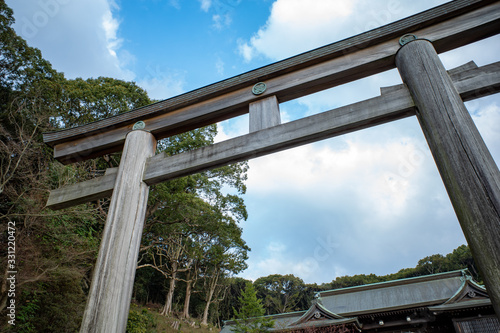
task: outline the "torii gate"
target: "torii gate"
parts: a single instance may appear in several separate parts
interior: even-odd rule
[[[404,19],[358,35],[175,97],[97,122],[61,131],[44,134],[44,141],[54,149],[55,158],[65,164],[123,150],[120,167],[106,170],[105,176],[52,191],[47,204],[51,209],[60,209],[111,195],[111,202],[84,317],[80,332],[125,332],[145,214],[149,186],[172,179],[235,162],[249,159],[402,118],[416,115],[422,128],[463,231],[484,279],[496,313],[500,317],[500,173],[465,107],[463,102],[498,92],[500,88],[500,62],[478,68],[473,62],[447,72],[437,54],[492,36],[500,32],[500,2],[489,0],[456,0]],[[397,67],[405,84],[381,89],[380,96],[280,125],[279,103],[297,98]],[[172,156],[154,155],[157,140],[249,112],[251,133],[206,147]]]

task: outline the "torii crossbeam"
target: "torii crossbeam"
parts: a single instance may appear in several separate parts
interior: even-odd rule
[[[457,0],[368,32],[337,42],[182,95],[97,122],[61,131],[44,134],[44,141],[53,148],[55,158],[63,163],[70,163],[124,150],[119,168],[108,169],[103,177],[51,191],[47,206],[56,210],[112,195],[111,202],[83,322],[81,332],[125,332],[148,195],[148,186],[193,173],[252,158],[410,116],[418,118],[466,238],[483,277],[496,312],[500,319],[500,173],[465,107],[463,102],[498,92],[500,88],[500,62],[478,68],[473,62],[447,72],[437,54],[492,36],[500,32],[500,2],[488,0]],[[381,89],[381,96],[280,125],[279,103],[287,101],[391,69],[397,67],[405,84]],[[239,115],[250,114],[250,133],[200,149],[168,157],[162,154],[154,156],[157,140]]]

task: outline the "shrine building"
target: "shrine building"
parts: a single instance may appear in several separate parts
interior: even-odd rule
[[[500,324],[496,316],[486,289],[474,281],[467,270],[449,272],[352,287],[319,292],[308,310],[268,316],[275,322],[272,332],[328,333],[345,332],[385,332],[389,333],[412,332],[500,333]],[[220,333],[231,333],[235,321],[226,321]]]

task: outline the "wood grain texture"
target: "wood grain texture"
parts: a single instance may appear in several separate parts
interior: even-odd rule
[[[500,171],[488,150],[450,77],[447,73],[431,43],[424,40],[416,40],[405,45],[398,53],[396,63],[403,79],[411,93],[417,109],[417,116],[465,236],[484,280],[496,312],[500,319]]]
[[[98,122],[63,131],[44,134],[44,141],[55,148],[54,157],[65,164],[94,157],[107,153],[121,150],[125,136],[137,120],[144,120],[147,128],[159,139],[240,115],[248,112],[248,104],[263,97],[275,95],[280,103],[349,82],[393,68],[395,54],[399,48],[398,39],[402,34],[410,32],[433,41],[440,53],[490,36],[498,33],[500,29],[500,6],[499,2],[483,1],[456,1],[380,28],[376,34],[372,31],[327,46],[242,75],[211,86],[203,93],[196,91]],[[252,85],[258,81],[265,81],[268,87],[266,92],[258,97],[251,93]],[[395,29],[390,31],[389,26]]]
[[[144,131],[132,131],[127,137],[122,156],[110,205],[97,261],[94,270],[92,282],[80,332],[84,333],[119,332],[125,332],[137,263],[137,259],[143,228],[148,196],[149,188],[142,180],[146,159],[154,155],[156,148],[156,141],[152,134]]]
[[[450,70],[455,86],[464,100],[469,100],[485,96],[500,91],[500,62],[476,68],[472,65],[464,66],[460,66],[460,69],[456,69]],[[107,196],[113,191],[114,180],[105,180],[103,177],[98,180],[92,180],[72,185],[51,191],[47,206],[52,209],[58,209],[70,207],[75,205]],[[371,126],[376,125],[381,118],[380,113],[376,116],[379,120],[373,119],[373,121],[369,120],[370,115],[363,115],[364,109],[359,107],[360,103],[357,103],[343,108],[351,108],[351,112],[360,112],[358,116],[361,120],[364,116],[366,121]],[[387,95],[402,89],[406,90],[405,85],[397,85],[397,86],[381,88],[382,95]],[[250,142],[259,136],[245,136],[230,143],[225,143],[227,146],[243,144],[245,141]],[[325,120],[314,115],[312,119],[304,118],[303,122],[308,123],[313,123]],[[281,131],[294,131],[295,125],[292,126],[284,124]],[[299,145],[314,141],[312,137],[308,137],[304,142],[298,141],[293,144]],[[354,126],[348,130],[353,131],[361,129]],[[400,96],[407,97],[407,92],[401,92]],[[200,169],[193,169],[187,164],[187,170],[202,170]],[[325,137],[319,136],[314,140],[319,140]],[[273,149],[269,149],[267,154],[273,153]],[[391,110],[385,110],[388,114],[392,112]],[[329,135],[339,135],[343,132]],[[380,98],[379,101],[383,102],[385,100]],[[250,153],[247,158],[252,158]],[[185,174],[189,174],[190,171],[186,171]],[[330,112],[335,113],[337,109]],[[283,145],[282,149],[287,149]],[[219,161],[215,165],[223,162]],[[388,120],[391,119],[388,115]]]
[[[106,170],[105,175],[94,179],[62,187],[51,191],[46,206],[51,209],[56,210],[74,206],[95,200],[111,196],[114,188],[118,168],[110,168]]]
[[[275,95],[263,99],[249,104],[249,131],[253,132],[278,125],[281,123],[280,111],[278,101]]]

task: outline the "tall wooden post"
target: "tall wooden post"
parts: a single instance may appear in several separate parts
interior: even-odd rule
[[[149,188],[142,180],[146,159],[154,155],[156,147],[156,140],[151,133],[140,130],[134,130],[127,135],[112,197],[98,257],[95,267],[90,291],[80,333],[95,332],[125,332],[130,304],[139,248],[142,235]]]
[[[400,49],[396,56],[396,65],[414,100],[417,110],[417,116],[463,231],[485,283],[496,313],[500,317],[500,172],[480,135],[456,89],[439,58],[433,46],[429,41],[417,39],[409,42]]]

